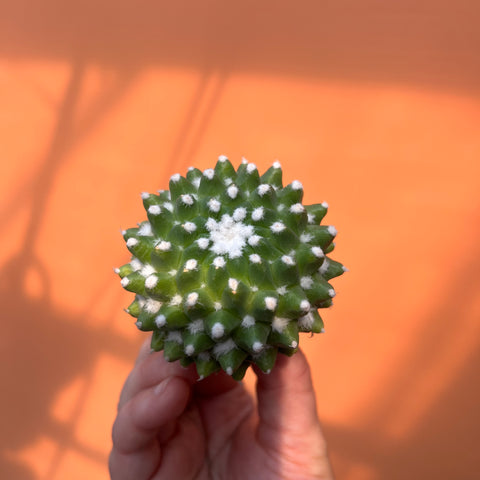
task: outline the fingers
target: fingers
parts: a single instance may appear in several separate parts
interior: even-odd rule
[[[278,446],[282,443],[287,446],[292,442],[297,442],[311,438],[319,448],[325,449],[324,441],[317,413],[316,400],[308,363],[303,353],[300,351],[291,357],[283,355],[278,355],[277,362],[271,373],[267,375],[256,369],[257,379],[258,413],[259,420],[257,432],[259,439],[264,441],[266,446],[274,440]]]
[[[158,468],[161,461],[161,448],[175,432],[179,417],[184,413],[192,391],[192,385],[197,377],[195,369],[184,369],[178,362],[170,363],[165,360],[161,352],[151,353],[148,340],[142,346],[134,368],[126,381],[120,397],[117,416],[112,431],[113,448],[109,460],[111,478],[115,480],[149,479]]]
[[[207,377],[194,385],[195,394],[204,397],[217,396],[227,392],[228,391],[239,386],[239,382],[238,382],[224,372],[220,371]]]
[[[185,379],[178,377],[168,377],[157,385],[141,391],[124,405],[120,410],[114,424],[112,433],[113,447],[121,453],[131,453],[147,447],[155,438],[163,426],[170,425],[171,421],[179,417],[185,409],[191,393],[191,386]]]
[[[156,472],[155,478],[169,480],[180,480],[205,478],[209,478],[207,471],[203,476],[199,473],[201,466],[207,464],[205,456],[207,442],[202,427],[202,420],[197,408],[190,403],[184,413],[178,421],[175,435],[162,448],[162,461],[160,466]]]
[[[108,466],[111,480],[144,480],[151,479],[153,474],[157,469],[160,456],[160,447],[152,442],[151,447],[132,453],[126,454],[115,449],[112,450],[109,457],[109,462]]]
[[[149,479],[158,468],[161,461],[160,443],[156,440],[162,433],[164,429],[169,431],[164,434],[170,435],[172,425],[184,411],[188,403],[191,392],[191,386],[185,379],[177,377],[168,377],[159,384],[142,391],[126,403],[120,410],[115,421],[112,432],[113,447],[109,459],[109,467],[112,480],[140,480]]]
[[[203,426],[208,442],[208,451],[211,458],[217,458],[218,452],[225,448],[226,442],[239,432],[243,425],[247,423],[252,416],[254,408],[251,396],[244,387],[242,383],[234,380],[223,372],[216,376],[210,376],[194,385],[195,398],[203,421]]]
[[[257,369],[257,382],[258,410],[260,425],[264,424],[269,427],[292,433],[300,433],[315,427],[319,424],[316,408],[316,401],[309,366],[303,353],[300,351],[291,357],[279,355],[275,366],[270,374],[263,374]]]
[[[191,384],[195,382],[198,377],[195,368],[191,366],[187,368],[182,367],[178,362],[167,362],[164,357],[162,352],[156,352],[150,353],[150,348],[145,341],[141,349],[135,366],[126,381],[121,393],[118,408],[121,409],[126,402],[127,402],[142,390],[156,385],[166,378],[174,376],[183,378]]]
[[[299,478],[298,472],[303,471],[308,478],[316,478],[328,480],[332,480],[333,476],[327,455],[326,446],[317,414],[315,396],[308,364],[301,351],[290,357],[279,355],[275,366],[269,376],[256,370],[258,378],[257,386],[259,422],[257,428],[256,437],[259,445],[277,459],[276,464],[278,471],[282,472],[283,478]]]

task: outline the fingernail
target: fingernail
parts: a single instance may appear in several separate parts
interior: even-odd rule
[[[172,377],[168,377],[158,384],[154,389],[154,394],[158,395],[163,393],[166,389]]]

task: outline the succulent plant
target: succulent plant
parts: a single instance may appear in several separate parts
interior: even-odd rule
[[[328,207],[326,203],[302,205],[303,187],[298,180],[283,187],[281,165],[276,161],[261,177],[255,164],[243,160],[236,171],[226,156],[220,156],[214,168],[203,171],[190,167],[185,177],[178,174],[171,176],[168,189],[157,194],[143,193],[142,197],[148,220],[123,232],[127,247],[132,255],[131,261],[116,270],[125,289],[137,295],[126,311],[135,318],[137,327],[143,331],[152,331],[151,348],[156,351],[163,350],[167,361],[179,360],[183,366],[195,363],[200,379],[221,369],[238,380],[242,379],[249,366],[255,364],[267,374],[273,367],[278,353],[293,355],[298,349],[300,332],[323,333],[323,322],[317,310],[331,306],[335,292],[329,281],[346,271],[342,264],[327,257],[334,248],[333,240],[337,232],[333,226],[320,225]]]

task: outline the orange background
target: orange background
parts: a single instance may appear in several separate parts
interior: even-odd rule
[[[474,479],[479,471],[480,197],[480,79],[478,5],[474,0],[444,1],[246,1],[234,4],[218,0],[162,2],[158,1],[8,2],[2,1],[0,20],[0,238],[1,378],[0,413],[0,478],[19,480],[104,479],[117,397],[144,335],[136,330],[130,317],[122,311],[132,296],[123,290],[111,269],[129,258],[119,231],[145,218],[139,193],[167,187],[169,176],[194,164],[200,168],[212,167],[219,154],[227,154],[236,166],[244,155],[263,171],[277,158],[283,164],[286,180],[301,179],[306,191],[305,203],[330,202],[327,221],[339,230],[335,257],[349,267],[350,273],[333,281],[338,293],[334,308],[325,312],[326,335],[301,340],[312,366],[320,413],[338,480],[405,479]]]

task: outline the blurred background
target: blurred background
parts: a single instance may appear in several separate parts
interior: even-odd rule
[[[193,164],[202,169],[213,166],[219,154],[225,154],[238,166],[243,155],[263,172],[277,159],[283,164],[285,181],[302,180],[306,203],[329,202],[327,221],[339,230],[335,257],[351,270],[333,282],[338,293],[334,308],[325,312],[326,334],[300,340],[312,366],[319,410],[337,479],[356,480],[405,479],[473,479],[479,476],[480,418],[479,348],[480,340],[480,54],[479,3],[473,0],[405,0],[401,2],[337,0],[272,1],[231,3],[218,1],[87,0],[83,2],[0,0],[0,244],[0,308],[2,313],[0,423],[0,478],[10,480],[107,479],[106,464],[118,394],[144,336],[123,310],[131,301],[111,269],[129,259],[120,231],[145,218],[139,193],[167,187],[169,177]]]

